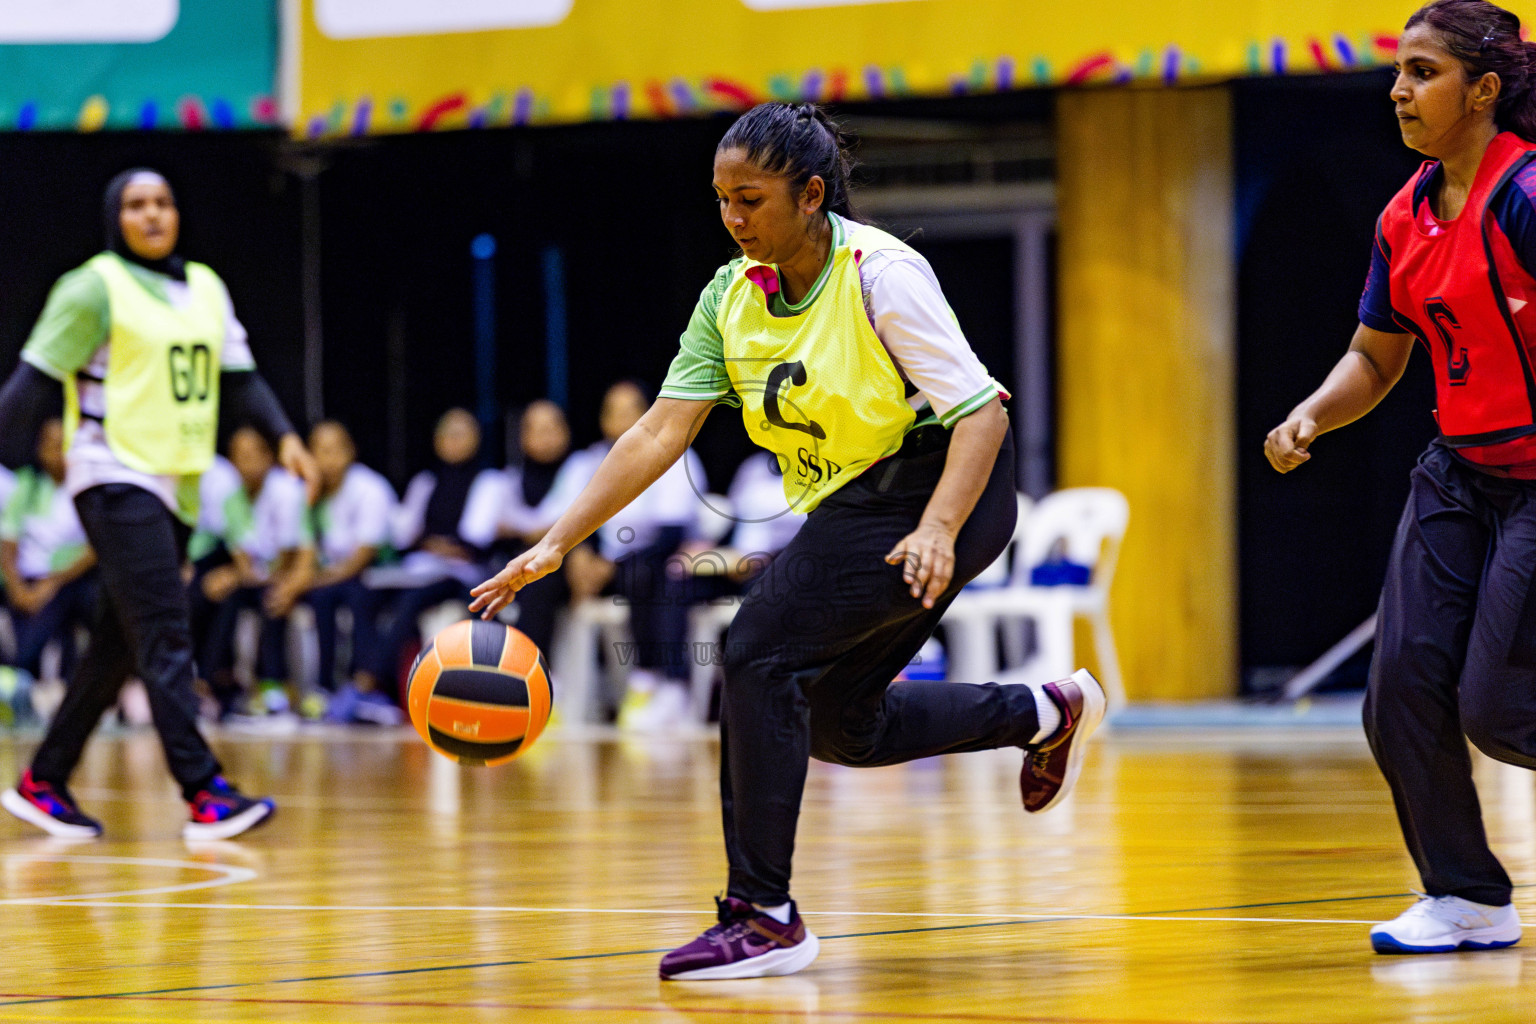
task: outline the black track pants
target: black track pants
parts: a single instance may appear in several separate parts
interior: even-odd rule
[[[91,733],[131,673],[143,681],[170,771],[189,799],[221,769],[197,728],[193,657],[187,594],[180,574],[187,532],[159,499],[144,489],[130,484],[104,484],[79,493],[75,501],[81,523],[97,556],[101,593],[91,639],[31,766],[36,779],[66,784]]]
[[[1001,554],[1011,535],[1016,517],[1012,445],[1005,442],[982,497],[957,538],[955,579],[931,611],[911,596],[900,569],[883,561],[893,546],[915,528],[943,470],[946,451],[883,460],[825,500],[748,591],[727,635],[721,710],[723,819],[731,896],[768,906],[787,901],[797,821],[809,757],[843,765],[880,766],[946,753],[1028,744],[1038,727],[1033,694],[1026,686],[894,680],[930,635],[960,588]]]
[[[1495,760],[1536,769],[1536,601],[1531,584],[1536,565],[1536,482],[1501,479],[1470,469],[1438,441],[1425,452],[1411,476],[1411,492],[1397,531],[1383,591],[1364,716],[1366,732],[1377,761],[1390,786],[1403,833],[1428,895],[1454,895],[1480,903],[1502,905],[1510,901],[1511,881],[1487,844],[1465,738]]]

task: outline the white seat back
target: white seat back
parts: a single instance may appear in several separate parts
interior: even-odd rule
[[[722,542],[731,532],[735,524],[734,512],[731,500],[725,495],[710,493],[702,496],[697,508],[696,539],[715,544]]]
[[[1120,491],[1105,487],[1077,487],[1053,492],[1034,504],[1024,531],[1019,557],[1014,562],[1012,584],[1018,586],[1029,586],[1031,571],[1059,552],[1069,561],[1092,568],[1091,586],[1106,589],[1112,578],[1120,546],[1128,524],[1129,503]]]

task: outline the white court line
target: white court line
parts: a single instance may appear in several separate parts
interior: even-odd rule
[[[245,882],[257,878],[257,872],[248,868],[212,863],[145,858],[30,854],[13,854],[4,856],[5,863],[24,862],[98,864],[124,865],[210,872],[216,873],[219,877],[181,884],[130,890],[45,897],[15,898],[0,900],[0,906],[36,905],[132,906],[137,904],[87,902],[110,900],[133,896],[161,895],[206,889]]]
[[[133,902],[88,902],[92,897],[62,898],[71,906],[166,909],[251,910],[290,912],[453,912],[472,913],[702,916],[708,911],[641,908],[568,908],[450,905],[330,905],[284,904]],[[1372,925],[1379,920],[1319,919],[1112,914],[1046,913],[990,914],[968,913],[840,911],[811,911],[812,917],[863,917],[983,920],[1003,923],[1013,920],[1031,920],[1068,922],[1091,920],[1114,921],[1261,923]]]

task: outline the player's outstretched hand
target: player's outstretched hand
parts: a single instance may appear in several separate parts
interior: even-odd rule
[[[1281,473],[1287,473],[1310,459],[1309,449],[1317,433],[1317,423],[1308,417],[1294,415],[1268,433],[1265,444],[1265,455],[1274,469]]]
[[[903,580],[909,587],[912,598],[921,598],[923,606],[931,609],[952,580],[955,562],[954,537],[940,527],[920,523],[917,529],[897,543],[884,559],[888,564],[903,566]]]
[[[479,612],[482,619],[489,620],[512,601],[517,591],[559,568],[563,561],[563,554],[554,546],[541,541],[508,562],[504,570],[470,590],[473,599],[468,607],[472,613]]]

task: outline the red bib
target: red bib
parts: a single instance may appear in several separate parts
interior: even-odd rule
[[[1464,209],[1456,219],[1444,222],[1434,216],[1427,198],[1414,211],[1413,196],[1437,163],[1427,161],[1387,206],[1378,224],[1379,239],[1390,262],[1390,291],[1395,320],[1418,338],[1432,357],[1437,391],[1437,419],[1444,441],[1469,461],[1523,477],[1536,477],[1536,351],[1527,339],[1536,337],[1536,280],[1523,266],[1490,209],[1492,200],[1536,156],[1536,146],[1508,132],[1494,138],[1481,162]]]

